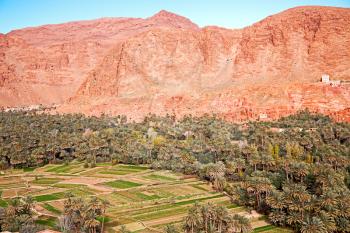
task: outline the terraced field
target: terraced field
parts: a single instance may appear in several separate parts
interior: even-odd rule
[[[15,170],[10,170],[0,176],[0,206],[5,207],[9,199],[17,196],[30,195],[36,200],[35,208],[38,215],[37,223],[44,225],[48,228],[55,228],[58,216],[63,212],[63,203],[67,193],[82,197],[95,196],[101,199],[108,200],[111,204],[107,210],[106,225],[106,232],[117,232],[121,225],[125,225],[127,229],[133,232],[163,232],[164,226],[169,223],[180,225],[190,206],[197,202],[213,202],[228,207],[232,213],[244,214],[251,219],[256,232],[264,232],[268,233],[279,232],[291,232],[284,229],[277,228],[268,224],[263,217],[256,213],[248,213],[244,208],[232,204],[224,194],[214,192],[208,184],[193,177],[188,177],[168,171],[159,171],[151,170],[144,166],[126,165],[112,165],[107,163],[99,164],[94,168],[84,168],[82,163],[72,163],[68,165],[48,165],[37,169]]]

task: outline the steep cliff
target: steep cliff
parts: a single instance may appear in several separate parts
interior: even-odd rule
[[[228,119],[236,121],[259,118],[260,114],[267,114],[267,118],[276,118],[305,108],[331,115],[340,120],[345,119],[350,105],[350,85],[345,83],[335,86],[320,83],[320,76],[325,73],[329,74],[332,80],[350,81],[350,9],[312,6],[294,8],[272,16],[243,29],[226,29],[213,26],[200,28],[189,20],[169,12],[163,11],[147,19],[124,18],[111,18],[54,25],[50,25],[13,31],[6,35],[0,35],[0,106],[14,106],[34,104],[59,104],[58,112],[80,112],[96,115],[103,113],[112,114],[125,114],[134,119],[138,119],[151,112],[159,114],[173,113],[177,115],[215,113]]]

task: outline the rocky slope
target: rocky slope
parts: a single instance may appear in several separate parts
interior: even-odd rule
[[[214,113],[234,121],[263,118],[276,118],[305,108],[330,115],[339,120],[349,120],[350,96],[350,85],[344,82],[337,86],[320,83],[321,74],[328,73],[332,80],[350,81],[350,9],[326,7],[297,7],[269,17],[249,27],[237,30],[214,27],[200,28],[186,18],[164,11],[146,19],[124,18],[108,18],[96,20],[44,26],[13,31],[5,35],[0,35],[0,106],[19,106],[35,104],[59,104],[57,112],[79,112],[96,115],[103,113],[112,114],[125,114],[134,119],[139,119],[150,112],[158,114],[175,113],[176,115]]]

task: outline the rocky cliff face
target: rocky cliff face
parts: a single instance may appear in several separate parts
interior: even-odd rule
[[[289,114],[305,108],[334,116],[337,120],[346,120],[350,103],[350,85],[345,83],[335,86],[319,83],[321,75],[325,73],[330,74],[332,80],[350,81],[350,9],[323,7],[298,7],[269,17],[249,27],[237,30],[233,30],[215,27],[200,28],[189,20],[180,16],[164,11],[146,19],[122,18],[112,18],[37,27],[14,31],[0,37],[0,106],[15,106],[35,104],[59,104],[58,112],[80,112],[96,115],[103,113],[112,114],[125,114],[134,119],[139,119],[150,112],[158,114],[175,113],[176,115],[214,113],[233,121],[257,119],[266,113],[268,118],[275,118]]]

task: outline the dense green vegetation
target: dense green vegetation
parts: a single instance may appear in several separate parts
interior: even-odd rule
[[[0,209],[0,221],[1,231],[20,232],[36,232],[43,228],[39,227],[35,222],[33,218],[34,214],[32,210],[34,201],[30,196],[25,198],[15,198],[10,201],[9,206],[3,209]]]
[[[105,221],[105,210],[108,204],[107,202],[101,201],[95,197],[87,201],[81,198],[74,198],[70,197],[64,201],[64,211],[62,215],[59,220],[59,224],[62,232],[88,232],[90,233],[103,232],[104,225]],[[98,220],[101,219],[101,222]]]
[[[214,205],[211,203],[206,204],[196,204],[188,211],[188,215],[185,217],[184,228],[185,232],[225,232],[232,233],[236,232],[247,233],[252,232],[252,228],[248,218],[243,216],[235,214],[236,215],[230,215],[225,207]]]
[[[211,182],[216,189],[228,193],[234,202],[250,207],[269,216],[269,221],[278,226],[289,226],[297,231],[306,232],[346,232],[350,231],[350,125],[346,123],[337,123],[324,116],[311,114],[306,111],[293,116],[286,117],[274,122],[251,122],[241,125],[229,123],[214,117],[185,117],[178,122],[171,116],[162,118],[154,116],[147,117],[140,123],[126,122],[125,117],[84,117],[80,115],[48,115],[31,112],[0,112],[0,165],[2,169],[11,168],[24,168],[53,163],[68,163],[74,160],[85,161],[85,167],[94,167],[99,162],[106,162],[132,164],[148,164],[154,169],[166,169],[198,176]],[[63,165],[54,172],[66,171],[70,167]],[[131,172],[131,168],[124,172]]]

